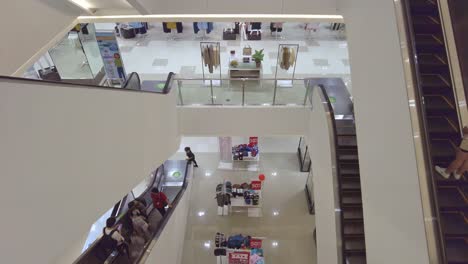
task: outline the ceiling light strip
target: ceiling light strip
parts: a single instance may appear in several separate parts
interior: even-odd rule
[[[291,14],[289,15],[281,14],[205,14],[170,14],[166,15],[121,15],[99,16],[81,16],[77,19],[82,23],[128,22],[132,22],[136,21],[143,22],[191,22],[200,20],[217,22],[230,21],[228,22],[237,21],[281,22],[296,22],[300,21],[315,22],[343,22],[343,17],[340,15],[309,15]]]

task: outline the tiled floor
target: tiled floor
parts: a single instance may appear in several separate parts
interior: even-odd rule
[[[214,237],[216,232],[223,232],[227,234],[234,234],[239,233],[265,238],[264,243],[265,262],[269,264],[302,263],[316,263],[316,249],[313,239],[314,217],[308,213],[304,191],[307,174],[298,172],[298,163],[296,153],[262,153],[260,164],[261,172],[266,175],[263,192],[263,218],[249,218],[244,212],[239,212],[227,217],[217,216],[217,206],[214,198],[216,185],[224,180],[229,180],[233,182],[243,182],[257,177],[258,173],[227,170],[218,170],[219,153],[211,153],[197,153],[197,159],[200,167],[195,170],[195,176],[193,182],[192,193],[183,258],[183,264],[200,264],[217,263],[213,254],[214,246]],[[204,138],[206,140],[215,144],[215,139]],[[266,144],[275,144],[270,139]],[[183,153],[178,153],[179,158],[183,157]],[[293,146],[295,140],[290,139]],[[192,142],[187,139],[185,143]],[[282,144],[287,144],[285,140]]]
[[[299,44],[300,50],[296,67],[296,77],[332,76],[334,77],[349,76],[350,72],[349,66],[342,63],[342,59],[348,59],[347,43],[343,34],[329,30],[327,23],[322,24],[319,31],[310,35],[303,30],[300,23],[285,23],[281,40],[270,34],[267,24],[263,24],[262,41],[242,41],[238,39],[234,41],[222,41],[222,30],[230,23],[214,23],[214,30],[205,41],[221,42],[221,67],[222,75],[227,77],[229,52],[234,49],[239,56],[244,46],[249,45],[254,49],[265,49],[265,59],[263,63],[263,77],[268,78],[274,77],[275,72],[271,70],[277,63],[278,44]],[[200,53],[200,37],[194,34],[191,23],[184,23],[184,32],[176,35],[177,40],[171,40],[172,35],[163,33],[161,23],[152,24],[147,36],[140,36],[134,39],[118,39],[125,67],[127,72],[138,72],[143,79],[166,76],[169,71],[181,73],[182,77],[202,77],[202,65]],[[153,63],[156,58],[169,60],[167,66],[162,67]],[[314,65],[313,59],[329,60],[327,67]],[[182,68],[187,66],[196,67],[194,72],[183,72]],[[292,75],[292,69],[288,74]]]

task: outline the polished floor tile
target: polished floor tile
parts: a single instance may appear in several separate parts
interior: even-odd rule
[[[183,257],[183,264],[198,264],[217,263],[213,254],[214,246],[214,237],[216,232],[222,232],[228,234],[240,233],[264,238],[265,263],[272,264],[299,263],[316,263],[316,248],[313,240],[314,218],[308,211],[304,190],[307,174],[299,172],[299,167],[296,153],[263,153],[259,165],[261,172],[267,176],[262,190],[263,202],[263,217],[257,218],[249,217],[241,210],[229,216],[218,216],[216,202],[214,198],[216,185],[226,180],[236,183],[240,183],[258,178],[258,172],[223,170],[217,169],[219,161],[219,153],[197,153],[197,159],[200,167],[196,169],[192,187],[190,210],[186,233]],[[271,140],[263,144],[272,144]],[[295,140],[291,139],[291,146]],[[180,157],[184,153],[178,153]],[[288,144],[285,140],[284,145]]]

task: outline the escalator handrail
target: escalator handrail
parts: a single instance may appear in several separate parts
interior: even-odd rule
[[[99,236],[94,242],[90,244],[86,250],[74,261],[74,263],[78,263],[89,254],[92,254],[93,250],[95,250],[95,247],[98,246],[103,236]],[[147,194],[154,186],[158,172],[161,168],[164,172],[164,165],[161,165],[161,166],[157,168],[155,172],[155,176],[152,182],[149,186],[142,194],[134,198],[140,198]],[[117,216],[117,223],[120,223],[127,212],[128,211],[128,207],[127,210],[123,214],[119,209],[119,213]],[[147,211],[151,206],[151,204],[150,204],[146,206]],[[123,198],[125,199],[124,200],[128,197],[127,196]]]
[[[155,94],[153,93],[162,94],[169,94],[172,89],[172,85],[174,78],[175,74],[171,71],[168,75],[164,88],[160,91],[150,91],[129,89],[113,87],[102,86],[86,84],[79,84],[61,81],[44,80],[30,79],[17,77],[7,76],[0,75],[0,82],[18,82],[28,84],[32,84],[42,86],[63,86],[69,88],[81,88],[98,89],[116,91],[135,92],[148,93]]]
[[[329,127],[332,127],[331,132],[329,129],[329,135],[332,143],[331,150],[333,151],[332,156],[332,167],[335,168],[335,173],[332,174],[335,180],[338,185],[338,190],[341,190],[340,171],[338,164],[339,159],[339,155],[337,150],[338,146],[338,135],[335,121],[335,117],[334,110],[327,92],[325,87],[320,84],[316,86],[318,88],[318,93],[321,98],[322,104],[326,113],[328,114],[327,118],[328,118]],[[339,208],[334,208],[339,210],[339,218],[338,218],[340,230],[336,230],[340,232],[337,237],[341,242],[337,241],[337,246],[341,256],[338,256],[338,263],[345,263],[344,233],[343,216],[341,208],[343,208],[342,202],[341,195],[340,191],[336,191],[335,198],[338,199]],[[309,92],[309,98],[312,108],[320,106],[314,106],[312,100],[313,96],[313,92]],[[309,85],[309,89],[313,90],[314,88]]]
[[[409,62],[411,69],[412,81],[415,98],[414,97],[417,112],[419,125],[423,133],[419,133],[422,141],[422,151],[424,156],[426,171],[427,172],[426,177],[429,177],[427,190],[429,194],[430,204],[433,206],[431,210],[431,217],[436,223],[438,228],[435,239],[438,244],[438,249],[443,262],[445,261],[445,241],[443,238],[438,201],[436,197],[437,189],[436,176],[433,171],[434,166],[430,152],[431,146],[426,112],[423,110],[425,106],[424,97],[424,93],[422,87],[422,77],[420,74],[419,69],[420,65],[417,59],[417,49],[414,30],[412,26],[413,22],[410,3],[408,0],[401,1],[405,32],[402,33],[405,34],[408,44],[407,46]]]
[[[158,224],[152,239],[146,244],[142,251],[143,252],[134,263],[140,263],[144,262],[149,255],[149,253],[154,246],[165,227],[175,210],[187,188],[187,178],[191,164],[191,163],[187,161],[186,166],[184,178],[182,186],[178,193],[171,203],[172,207]]]
[[[131,89],[132,90],[141,90],[141,80],[138,74],[139,73],[133,72],[127,77],[127,79],[123,85],[122,87],[123,89],[127,89],[131,90],[127,87],[131,84],[131,82],[135,77],[136,79],[135,83],[139,84],[137,89]]]

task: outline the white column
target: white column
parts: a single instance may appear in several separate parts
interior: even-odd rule
[[[424,264],[429,263],[418,177],[407,93],[402,63],[400,44],[395,15],[394,2],[389,0],[338,0],[339,12],[344,15],[348,37],[357,131],[363,202],[367,259],[367,263],[392,264]]]

